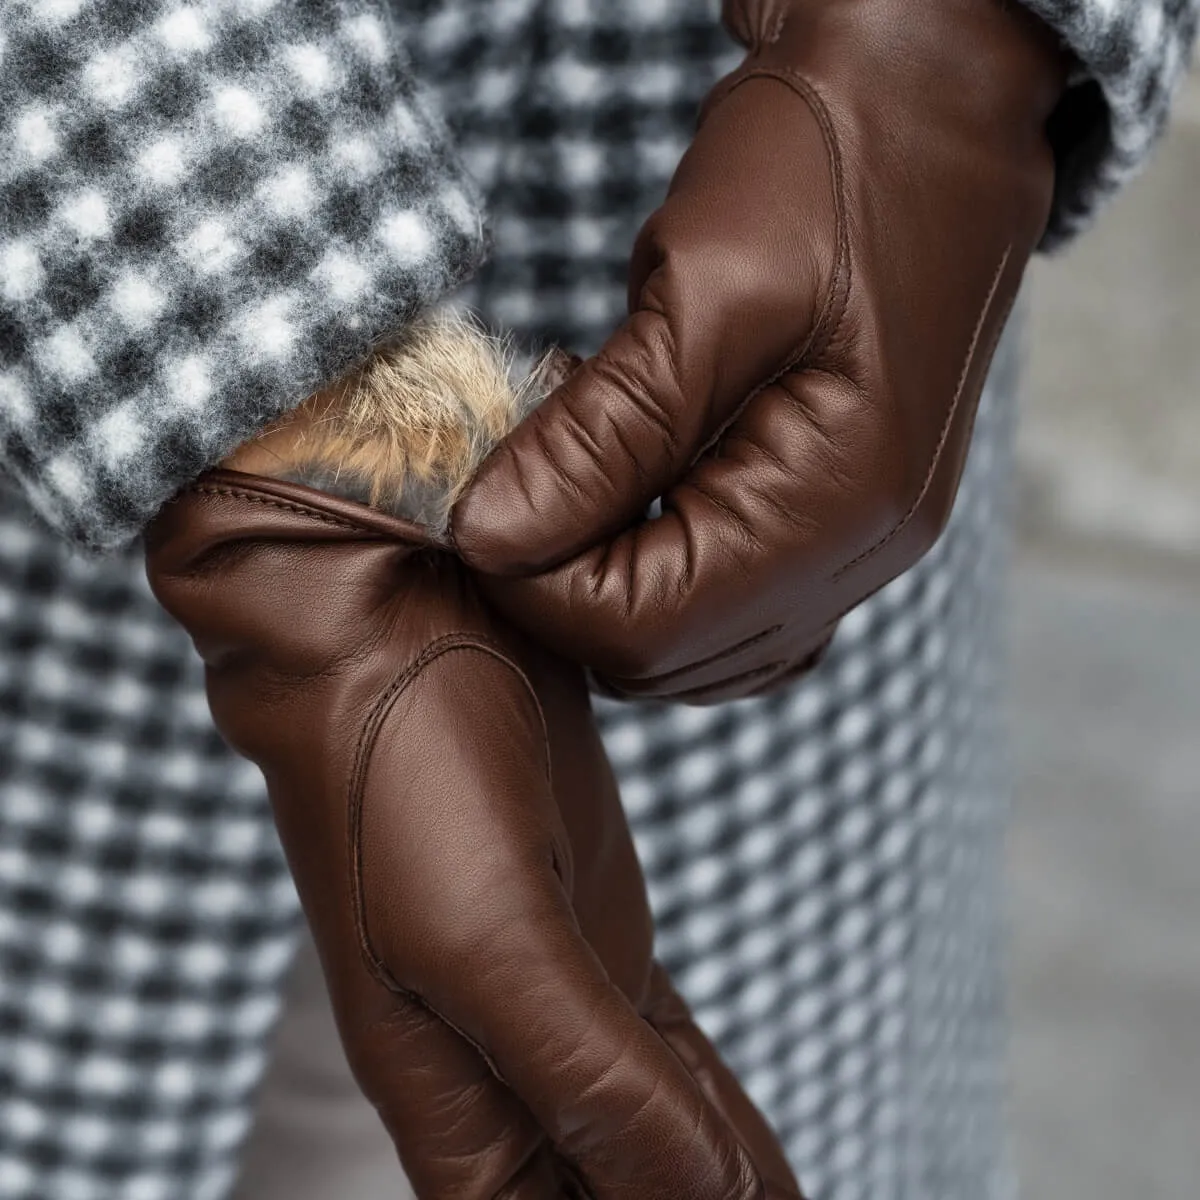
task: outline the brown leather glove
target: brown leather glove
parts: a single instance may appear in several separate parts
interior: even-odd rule
[[[840,615],[914,563],[939,535],[951,507],[988,365],[1030,255],[1045,229],[1054,185],[1054,162],[1044,128],[1064,85],[1065,65],[1050,30],[1009,0],[727,0],[725,21],[751,51],[742,68],[715,88],[665,202],[644,227],[633,254],[627,323],[488,458],[454,515],[454,536],[464,558],[483,572],[537,576],[488,583],[490,598],[555,648],[592,666],[615,693],[705,701],[749,694],[801,671],[827,641]],[[645,516],[657,496],[663,515]]]
[[[387,1126],[418,1195],[453,1200],[534,1200],[587,1195],[603,1200],[743,1200],[800,1196],[775,1140],[651,958],[652,928],[641,875],[610,768],[596,731],[581,670],[538,649],[481,605],[466,570],[415,525],[298,485],[223,470],[205,477],[162,511],[146,535],[148,573],[157,597],[191,634],[206,664],[211,711],[227,741],[263,769],[283,843],[318,946],[351,1067]]]

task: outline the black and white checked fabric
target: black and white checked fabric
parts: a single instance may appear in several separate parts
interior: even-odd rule
[[[103,549],[127,542],[172,492],[279,414],[368,355],[371,345],[474,270],[484,249],[478,197],[413,84],[383,3],[372,0],[4,0],[0,15],[0,455],[46,520],[80,543]]]
[[[227,1191],[265,1051],[297,925],[297,903],[266,811],[258,771],[230,757],[208,719],[201,671],[186,637],[167,620],[150,595],[135,555],[89,563],[44,532],[10,489],[0,493],[0,1197],[9,1200],[217,1200]]]
[[[1021,0],[1057,30],[1078,61],[1072,85],[1057,119],[1058,176],[1055,208],[1045,244],[1052,248],[1085,227],[1105,201],[1115,194],[1143,164],[1168,117],[1171,101],[1193,53],[1200,10],[1200,0]]]
[[[923,564],[850,617],[816,676],[776,697],[713,710],[604,706],[602,717],[649,874],[664,955],[705,1023],[778,1126],[815,1200],[1004,1200],[1009,1194],[1000,1117],[997,854],[1005,796],[995,708],[1014,346],[1006,341],[983,406],[959,504],[947,535]],[[296,904],[255,773],[226,753],[210,729],[191,648],[150,600],[135,556],[79,561],[43,531],[15,490],[0,494],[0,1196],[7,1200],[222,1200],[228,1189],[297,923]],[[623,303],[625,257],[638,221],[657,201],[689,134],[696,102],[731,54],[707,10],[680,0],[461,0],[408,6],[409,50],[432,85],[492,210],[498,253],[467,297],[525,335],[588,349],[616,321]]]

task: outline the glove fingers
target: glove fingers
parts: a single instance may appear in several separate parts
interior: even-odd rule
[[[560,1200],[560,1166],[546,1137],[524,1105],[497,1078],[473,1046],[439,1018],[414,1000],[388,992],[364,974],[359,998],[338,1004],[341,1013],[350,1015],[342,1033],[349,1059],[361,1087],[378,1111],[418,1197],[427,1200]],[[362,1019],[368,1008],[384,1014],[367,1026]]]
[[[541,569],[630,524],[686,467],[708,435],[704,411],[685,397],[674,370],[672,333],[663,314],[641,310],[633,314],[595,357],[586,361],[500,444],[479,470],[469,490],[456,507],[453,519],[455,544],[470,565],[488,572],[525,572]]]
[[[879,584],[838,575],[846,562],[887,534],[873,489],[901,487],[888,477],[896,473],[883,444],[871,454],[872,423],[852,383],[822,372],[795,372],[764,391],[664,500],[664,513],[550,571],[524,579],[486,578],[481,583],[496,607],[537,628],[545,645],[592,668],[605,688],[618,694],[712,702],[752,693],[789,676],[824,644],[838,615]],[[852,444],[861,463],[849,464],[840,448]],[[747,606],[747,594],[761,599]]]
[[[485,461],[454,513],[454,541],[470,565],[489,573],[525,574],[548,568],[636,521],[688,468],[694,459],[757,389],[803,355],[834,309],[830,303],[837,277],[834,237],[814,241],[797,222],[796,213],[807,212],[816,228],[835,230],[834,187],[826,135],[804,95],[775,77],[742,79],[711,107],[677,171],[667,200],[640,233],[631,263],[631,317]],[[747,190],[747,181],[773,175],[773,187]],[[764,158],[767,147],[788,146],[789,152]]]
[[[577,929],[557,880],[543,889],[543,902],[528,910],[523,920],[496,932],[493,954],[476,969],[473,991],[449,1017],[476,1036],[507,1083],[526,1104],[562,1156],[575,1167],[596,1200],[673,1200],[682,1194],[698,1200],[745,1200],[762,1195],[756,1174],[728,1126],[681,1063],[610,980]]]
[[[765,1186],[768,1200],[800,1200],[801,1193],[775,1135],[711,1043],[696,1024],[686,1004],[676,991],[662,967],[656,963],[653,968],[648,999],[642,1007],[643,1015],[683,1063],[709,1099],[734,1130],[749,1154]]]
[[[363,899],[363,946],[379,977],[401,995],[415,995],[477,1048],[599,1200],[749,1200],[759,1194],[752,1166],[722,1119],[680,1063],[614,984],[580,930],[569,893],[570,857],[554,787],[568,787],[569,772],[551,778],[543,710],[525,674],[484,646],[443,648],[410,680],[381,725],[361,784],[358,873]],[[436,808],[396,819],[396,797],[399,792],[440,797]],[[406,1092],[391,1090],[397,1104],[407,1104]]]

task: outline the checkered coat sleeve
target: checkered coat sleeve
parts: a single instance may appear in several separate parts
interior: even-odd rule
[[[1174,93],[1183,78],[1195,43],[1200,0],[1022,0],[1058,32],[1079,63],[1071,86],[1057,113],[1053,131],[1059,166],[1056,204],[1045,245],[1052,249],[1085,227],[1097,209],[1138,170],[1165,125]]]
[[[306,0],[0,0],[0,468],[18,480],[45,519],[79,545],[100,550],[126,542],[175,489],[268,421],[366,356],[375,342],[472,272],[485,248],[478,197],[407,69],[400,43],[406,0]],[[1074,49],[1081,68],[1055,132],[1063,170],[1051,241],[1067,237],[1140,162],[1161,126],[1193,38],[1198,0],[1028,0]]]
[[[483,254],[480,205],[437,120],[413,85],[392,13],[378,0],[0,0],[0,459],[49,522],[84,547],[100,549],[126,542],[174,490],[264,424],[365,357],[374,342],[471,273]]]

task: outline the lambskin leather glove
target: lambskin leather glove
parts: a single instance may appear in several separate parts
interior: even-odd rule
[[[483,606],[463,565],[410,523],[300,485],[223,470],[204,477],[163,510],[146,534],[148,576],[159,599],[190,633],[206,665],[210,708],[225,739],[263,769],[280,834],[318,947],[351,1067],[391,1133],[418,1196],[450,1200],[534,1200],[586,1196],[607,1200],[743,1200],[800,1196],[776,1141],[651,958],[652,929],[644,885],[611,771],[594,725],[582,669],[544,653]]]
[[[628,321],[492,454],[455,510],[453,535],[466,561],[497,578],[487,585],[490,598],[560,652],[584,661],[617,694],[705,701],[740,696],[775,685],[804,669],[828,640],[840,616],[914,563],[936,539],[950,512],[986,372],[1027,263],[1046,226],[1056,173],[1045,125],[1065,85],[1066,65],[1050,30],[1010,0],[727,0],[725,22],[751,51],[741,68],[714,89],[663,205],[644,226],[632,257]]]

